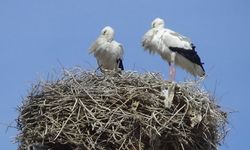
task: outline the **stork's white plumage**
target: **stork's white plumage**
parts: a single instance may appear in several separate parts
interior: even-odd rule
[[[102,29],[101,34],[97,39],[91,46],[90,49],[90,53],[93,53],[97,60],[97,62],[102,72],[105,72],[105,70],[112,70],[120,72],[122,70],[124,70],[123,65],[122,59],[123,57],[123,48],[121,44],[115,41],[114,40],[114,30],[109,26],[107,26]]]
[[[142,43],[143,47],[151,53],[158,53],[162,58],[168,62],[170,66],[170,70],[169,72],[170,76],[170,80],[174,80],[175,78],[175,64],[181,67],[190,73],[195,76],[199,76],[201,77],[205,75],[205,71],[202,65],[200,58],[195,50],[195,47],[191,41],[186,37],[178,33],[164,27],[165,25],[164,20],[160,19],[161,18],[156,18],[152,23],[151,27],[152,27],[143,37]]]

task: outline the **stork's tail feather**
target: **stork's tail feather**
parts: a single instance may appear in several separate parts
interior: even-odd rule
[[[117,61],[118,67],[119,68],[122,70],[124,70],[123,62],[122,59],[118,59]]]

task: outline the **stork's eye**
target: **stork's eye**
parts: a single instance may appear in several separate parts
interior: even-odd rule
[[[105,34],[106,34],[107,30],[106,30],[102,33]]]
[[[154,24],[153,22],[152,27],[155,27],[155,23]]]

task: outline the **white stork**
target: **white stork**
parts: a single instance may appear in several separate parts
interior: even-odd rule
[[[123,56],[123,48],[121,44],[115,41],[114,40],[114,31],[110,26],[106,26],[101,30],[101,34],[97,39],[91,46],[90,49],[90,53],[93,53],[97,60],[97,62],[101,71],[104,72],[110,70],[116,71],[119,72],[124,69],[122,60]]]
[[[169,29],[165,28],[164,27],[164,20],[159,18],[157,18],[152,22],[151,27],[152,27],[143,37],[142,43],[143,47],[151,53],[158,53],[162,58],[168,62],[170,66],[170,72],[169,70],[170,77],[170,81],[175,80],[175,64],[181,67],[190,73],[195,76],[199,76],[201,77],[205,75],[205,71],[202,65],[200,58],[195,50],[195,46],[194,45],[188,38],[177,33]]]

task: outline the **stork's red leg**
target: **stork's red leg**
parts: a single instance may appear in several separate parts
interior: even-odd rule
[[[172,61],[170,64],[169,77],[170,75],[170,81],[175,81],[176,72],[175,65]]]
[[[173,52],[171,54],[171,60],[169,64],[170,66],[170,73],[169,71],[170,77],[170,81],[175,81],[176,70],[175,69],[175,60],[176,54],[177,53]]]

